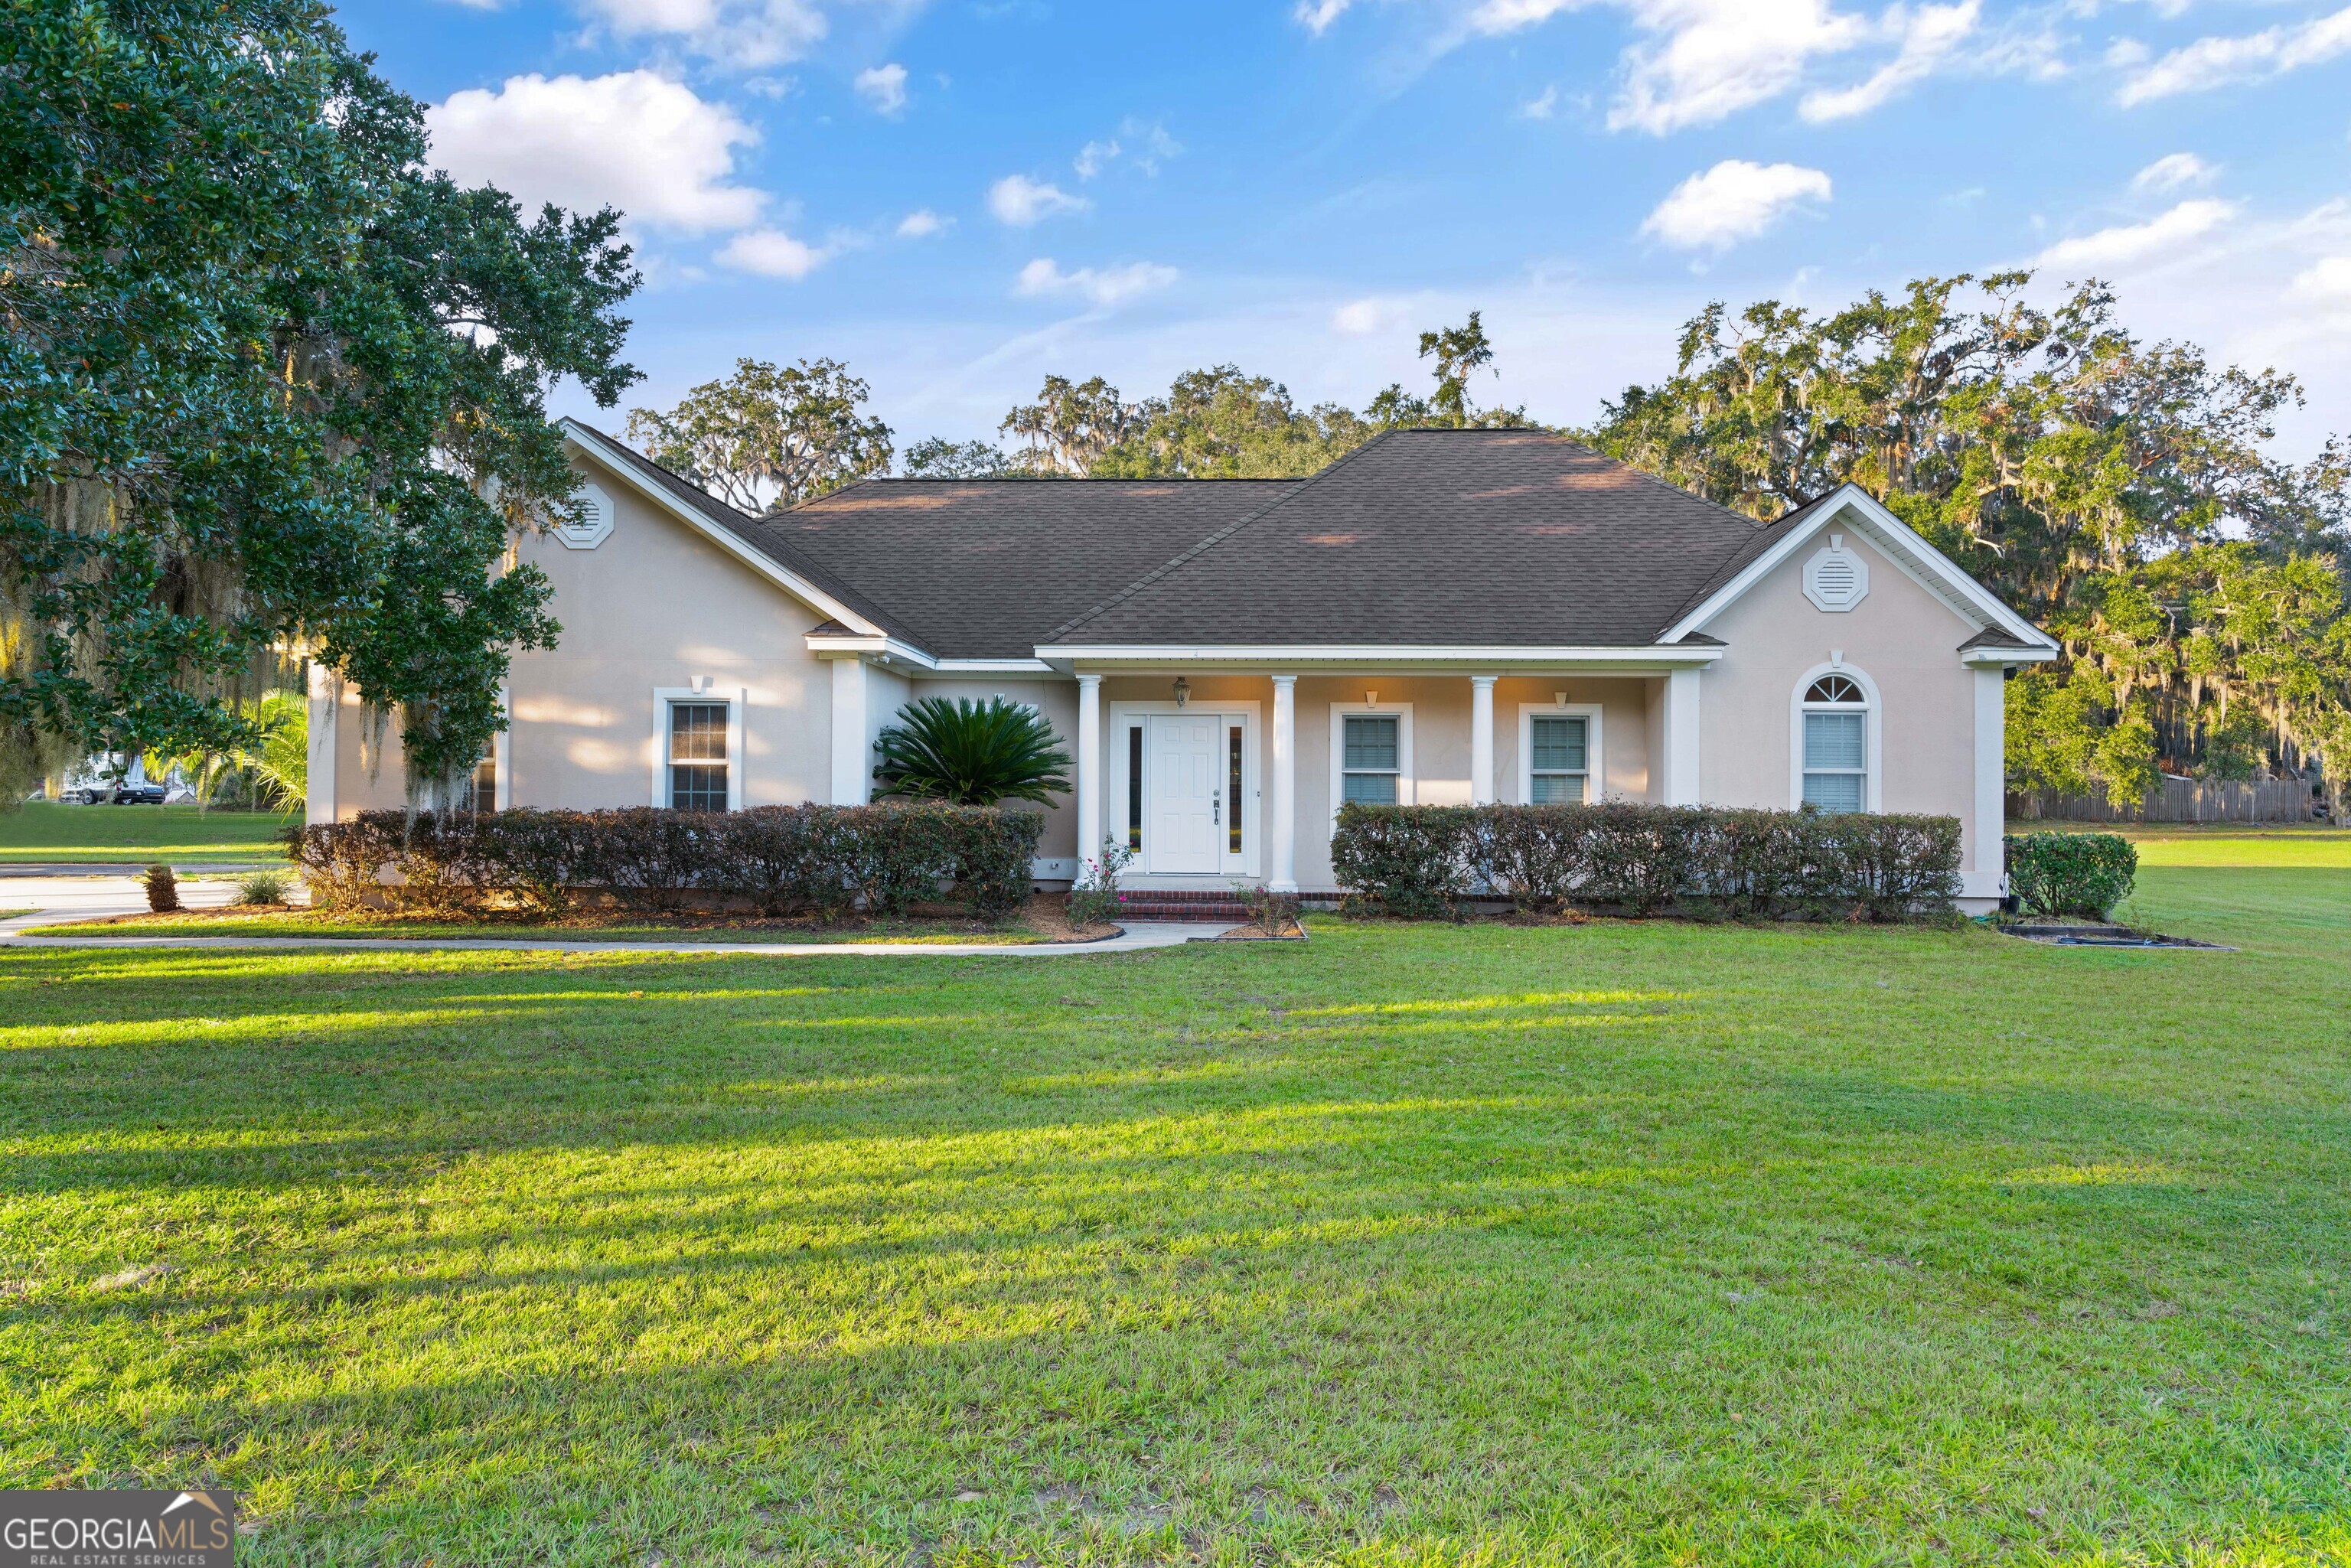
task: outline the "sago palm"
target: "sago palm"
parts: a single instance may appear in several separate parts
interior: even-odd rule
[[[884,794],[970,805],[993,805],[1009,798],[1050,804],[1053,793],[1069,793],[1071,785],[1064,771],[1072,762],[1049,723],[1035,707],[996,697],[985,703],[932,696],[908,706],[895,724],[883,729],[876,742],[882,759],[873,773]]]

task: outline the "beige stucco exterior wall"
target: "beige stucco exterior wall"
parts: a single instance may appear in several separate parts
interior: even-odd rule
[[[635,488],[584,457],[580,465],[613,502],[614,528],[594,549],[569,549],[552,538],[525,538],[517,554],[546,573],[555,590],[551,612],[566,629],[556,649],[518,651],[507,683],[511,727],[497,742],[508,802],[516,806],[590,809],[646,805],[654,800],[655,688],[686,688],[707,677],[713,699],[740,698],[743,710],[742,803],[747,807],[831,799],[831,674],[806,649],[803,633],[824,617],[641,497]],[[335,813],[344,819],[365,808],[398,806],[403,791],[395,732],[372,780],[361,765],[362,713],[347,694],[336,728]]]
[[[1865,674],[1879,693],[1881,805],[1886,812],[1953,814],[1966,823],[1965,865],[1999,864],[1978,859],[1974,804],[1976,673],[1961,664],[1957,646],[1977,629],[1856,533],[1846,533],[1845,545],[1867,559],[1869,593],[1849,612],[1823,612],[1802,594],[1802,570],[1812,546],[1801,549],[1702,630],[1729,644],[1727,653],[1701,679],[1701,800],[1716,805],[1792,808],[1793,706],[1803,675],[1840,653],[1846,669]]]
[[[518,554],[546,573],[555,589],[553,613],[568,629],[557,649],[517,653],[510,679],[510,800],[515,805],[593,809],[653,804],[657,688],[686,688],[707,677],[713,697],[743,700],[742,802],[746,807],[830,799],[831,674],[804,647],[804,633],[824,618],[695,532],[641,498],[634,487],[583,456],[580,466],[614,501],[614,529],[593,549],[570,549],[553,538],[527,538]]]

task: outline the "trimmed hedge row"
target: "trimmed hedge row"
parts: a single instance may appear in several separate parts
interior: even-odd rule
[[[2118,834],[2041,832],[2005,838],[2006,866],[2011,891],[2029,913],[2057,916],[2075,915],[2102,920],[2133,891],[2137,861],[2135,845]]]
[[[1449,915],[1469,896],[1507,898],[1522,913],[1551,911],[1570,904],[1610,906],[1641,917],[1669,910],[1698,917],[1895,920],[1949,915],[1960,888],[1961,826],[1957,818],[1604,804],[1468,807],[1343,806],[1332,841],[1333,872],[1358,904],[1410,919]]]
[[[287,845],[319,903],[348,907],[372,894],[435,913],[472,913],[496,892],[539,914],[560,912],[580,890],[598,890],[633,908],[674,914],[696,902],[745,903],[768,915],[863,910],[879,915],[939,898],[946,884],[980,917],[1000,918],[1025,900],[1044,817],[1033,811],[925,804],[837,807],[808,805],[716,813],[683,812],[650,807],[587,812],[520,809],[476,815],[367,811],[348,821],[289,829]],[[378,873],[386,867],[401,873],[405,886],[386,885]]]

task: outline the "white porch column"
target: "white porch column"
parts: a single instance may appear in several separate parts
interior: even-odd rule
[[[1664,787],[1662,801],[1669,805],[1700,804],[1700,668],[1684,667],[1672,670],[1665,684],[1663,750]]]
[[[308,737],[306,823],[313,826],[337,821],[337,764],[341,683],[329,668],[313,661],[308,670]]]
[[[1473,806],[1494,804],[1497,800],[1495,778],[1494,695],[1496,675],[1473,675],[1470,783]]]
[[[1097,859],[1102,854],[1101,675],[1081,674],[1078,677],[1079,691],[1076,776],[1078,852],[1081,862]]]
[[[866,667],[862,660],[852,657],[832,660],[831,772],[831,799],[833,805],[862,805],[870,800],[871,768]]]
[[[1974,807],[1970,826],[1972,836],[1962,880],[1965,895],[1994,898],[2004,893],[2004,671],[1997,665],[1975,669]]]
[[[1297,740],[1295,731],[1295,674],[1273,674],[1273,704],[1270,748],[1272,771],[1270,845],[1269,889],[1277,893],[1294,893],[1299,890],[1295,872]]]

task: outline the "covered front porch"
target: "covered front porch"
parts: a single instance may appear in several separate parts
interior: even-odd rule
[[[1148,889],[1222,891],[1244,882],[1287,893],[1336,892],[1329,854],[1330,829],[1343,801],[1440,804],[1620,800],[1679,804],[1698,800],[1699,673],[1723,652],[1712,644],[1592,655],[1462,661],[1424,657],[1207,659],[1082,656],[1065,664],[1077,682],[1076,836],[1082,858],[1095,859],[1106,840],[1133,852],[1124,883]]]

